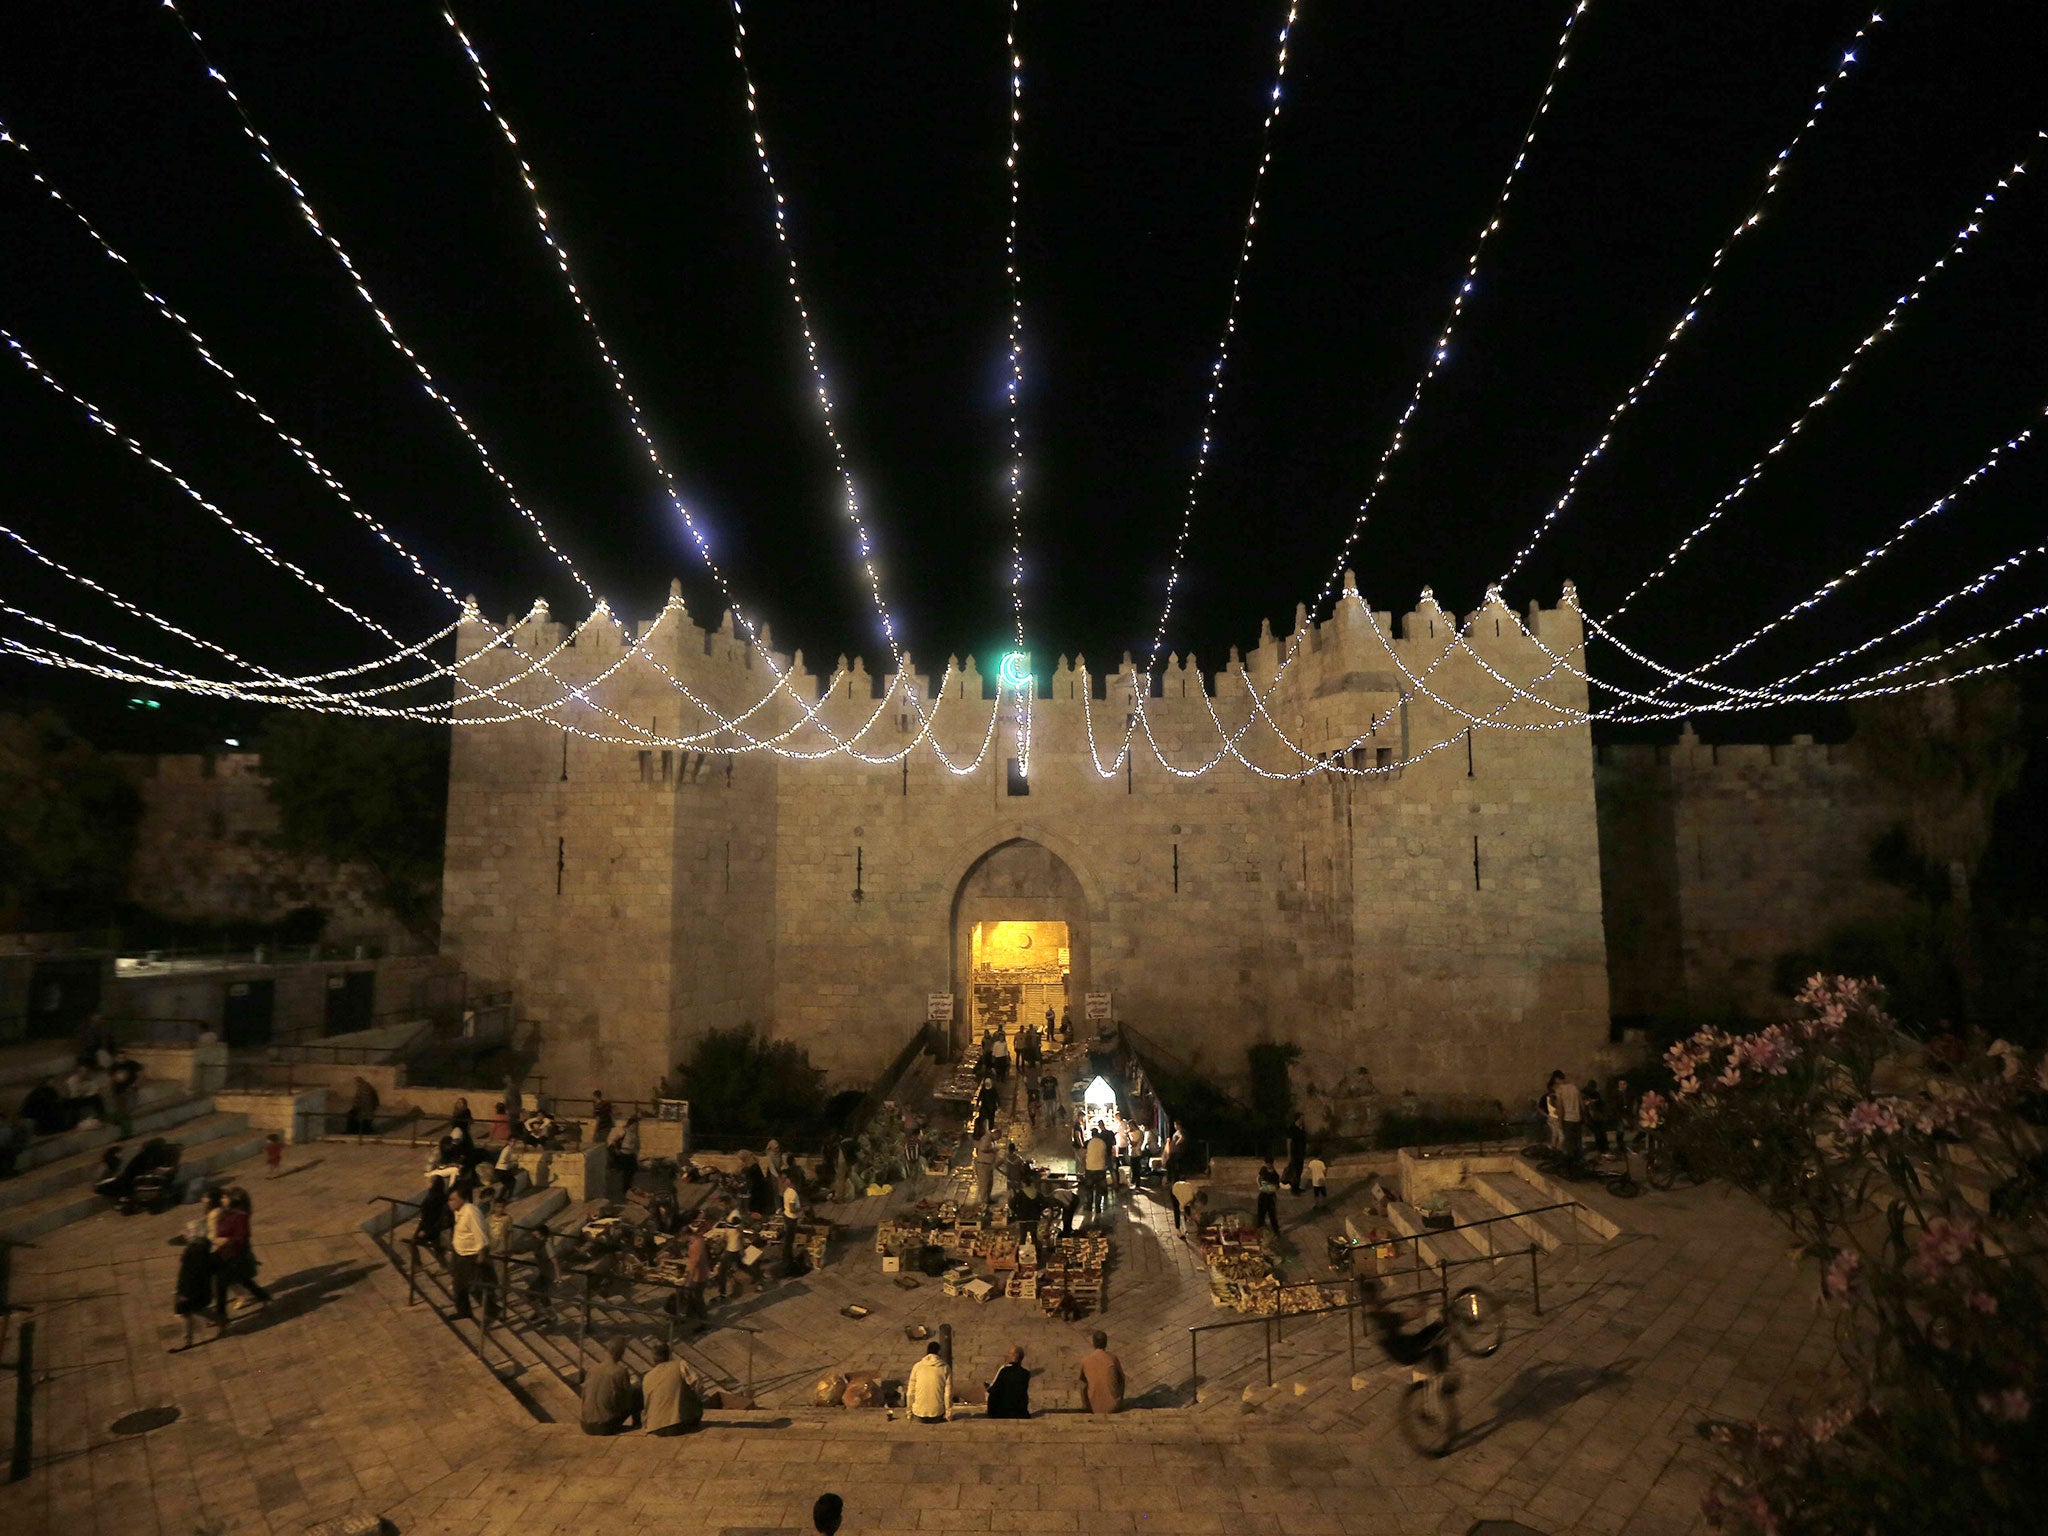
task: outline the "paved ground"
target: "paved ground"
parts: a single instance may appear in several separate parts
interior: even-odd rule
[[[1442,1462],[1416,1458],[1394,1432],[1393,1396],[1406,1379],[1389,1367],[1368,1368],[1353,1387],[1341,1326],[1291,1324],[1266,1393],[1260,1328],[1240,1330],[1244,1358],[1205,1363],[1201,1406],[1163,1406],[1106,1420],[1055,1410],[1027,1425],[968,1418],[941,1426],[799,1407],[723,1417],[685,1441],[587,1439],[570,1426],[536,1424],[426,1307],[407,1308],[404,1287],[356,1227],[370,1195],[407,1188],[418,1161],[407,1149],[334,1145],[293,1150],[298,1168],[274,1183],[249,1164],[258,1247],[278,1303],[217,1342],[167,1355],[182,1331],[169,1310],[179,1217],[97,1215],[16,1256],[15,1298],[38,1328],[36,1468],[26,1484],[0,1487],[0,1511],[22,1531],[111,1536],[294,1532],[344,1511],[387,1514],[403,1532],[698,1531],[806,1531],[809,1501],[824,1488],[847,1497],[850,1531],[1465,1532],[1477,1518],[1514,1518],[1545,1532],[1655,1533],[1693,1530],[1712,1461],[1691,1428],[1701,1418],[1757,1413],[1811,1379],[1828,1354],[1828,1328],[1775,1232],[1740,1200],[1702,1189],[1636,1201],[1629,1236],[1545,1271],[1543,1317],[1515,1307],[1507,1347],[1465,1371],[1463,1446]],[[1216,1320],[1201,1277],[1159,1228],[1164,1215],[1140,1200],[1120,1209],[1107,1324],[1142,1401],[1184,1402],[1186,1326]],[[877,1286],[873,1253],[845,1248],[812,1280],[760,1299],[751,1310],[794,1381],[835,1352],[840,1365],[908,1365],[898,1317],[838,1320],[836,1289]],[[1070,1328],[1033,1320],[1021,1303],[956,1303],[962,1377],[976,1380],[1020,1333],[1039,1368],[1038,1406],[1063,1410],[1076,1351]],[[120,1414],[168,1403],[182,1410],[176,1423],[131,1439],[109,1432]],[[0,1392],[0,1425],[12,1423],[12,1378]],[[910,1309],[943,1321],[932,1299]]]

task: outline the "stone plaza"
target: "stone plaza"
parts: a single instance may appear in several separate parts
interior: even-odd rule
[[[1117,1255],[1100,1316],[1063,1324],[1022,1306],[895,1290],[873,1253],[873,1226],[914,1190],[824,1208],[840,1228],[826,1266],[725,1312],[692,1348],[708,1372],[750,1372],[760,1408],[710,1411],[703,1430],[682,1440],[579,1435],[572,1392],[523,1372],[507,1333],[445,1320],[431,1283],[411,1300],[406,1277],[362,1227],[376,1200],[418,1184],[418,1149],[338,1140],[294,1147],[280,1179],[238,1169],[257,1201],[256,1243],[275,1301],[192,1351],[167,1353],[182,1333],[169,1305],[184,1213],[92,1216],[14,1254],[16,1319],[36,1322],[35,1470],[0,1498],[32,1531],[294,1533],[342,1516],[383,1517],[403,1532],[512,1533],[636,1529],[803,1534],[817,1493],[841,1493],[850,1531],[1464,1532],[1489,1519],[1544,1532],[1655,1533],[1695,1530],[1715,1463],[1698,1425],[1758,1413],[1814,1385],[1831,1354],[1830,1329],[1772,1227],[1744,1198],[1708,1186],[1618,1202],[1582,1193],[1590,1223],[1551,1234],[1521,1221],[1479,1277],[1505,1304],[1508,1342],[1493,1358],[1463,1360],[1461,1442],[1443,1460],[1420,1458],[1395,1431],[1395,1401],[1409,1377],[1348,1336],[1344,1316],[1284,1322],[1269,1356],[1262,1323],[1204,1334],[1195,1401],[1188,1329],[1227,1320],[1154,1193],[1123,1196],[1107,1222]],[[951,1323],[964,1399],[1016,1342],[1034,1373],[1032,1422],[990,1421],[963,1404],[950,1424],[912,1423],[899,1412],[816,1407],[809,1390],[821,1371],[868,1368],[898,1378],[923,1346],[904,1341],[904,1322]],[[1317,1273],[1327,1235],[1358,1213],[1369,1177],[1397,1177],[1393,1159],[1340,1163],[1327,1211],[1283,1195],[1290,1272]],[[1074,1369],[1091,1328],[1105,1328],[1128,1373],[1128,1408],[1110,1419],[1076,1411]],[[123,1435],[126,1414],[176,1409],[164,1426]],[[1215,1198],[1248,1203],[1229,1164],[1217,1166]],[[854,1300],[874,1309],[857,1321],[840,1310]]]

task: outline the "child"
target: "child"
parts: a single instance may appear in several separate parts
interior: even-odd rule
[[[1304,1176],[1313,1189],[1313,1197],[1315,1205],[1320,1205],[1326,1202],[1326,1183],[1327,1167],[1320,1155],[1310,1157],[1304,1166]]]
[[[188,1237],[182,1252],[174,1293],[174,1312],[185,1321],[185,1340],[182,1345],[172,1346],[171,1352],[180,1352],[194,1346],[197,1321],[213,1303],[212,1244],[202,1235],[196,1238]]]
[[[267,1168],[267,1177],[279,1177],[284,1149],[281,1133],[274,1131],[268,1134],[263,1150]]]

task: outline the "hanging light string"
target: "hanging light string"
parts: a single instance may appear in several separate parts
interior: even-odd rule
[[[1841,388],[1864,355],[1894,331],[1903,312],[1921,297],[1931,279],[1965,254],[2000,193],[2026,172],[2026,159],[2020,159],[1978,201],[1946,250],[1894,301],[1876,327],[1860,340],[1827,385],[1807,403],[1783,434],[1711,508],[1705,517],[1604,618],[1609,623],[1623,614],[1643,592],[1667,575],[1689,550],[1761,477],[1770,461],[1785,450],[1817,411],[1822,410]],[[1719,664],[1723,656],[1705,664],[1708,669]],[[2036,139],[2048,138],[2048,132],[2037,132]],[[1939,502],[1925,516],[1941,510]]]
[[[1012,460],[1008,477],[1012,535],[1010,579],[1016,648],[1021,655],[1026,649],[1026,634],[1024,618],[1022,512],[1024,452],[1021,419],[1021,392],[1023,377],[1023,300],[1018,239],[1021,196],[1021,136],[1023,73],[1018,27],[1021,0],[1011,0],[1006,45],[1009,74],[1009,141],[1006,159],[1009,205],[1005,236],[1005,262],[1010,300],[1009,339],[1009,376],[1006,388]],[[1020,772],[1028,779],[1030,769],[1031,731],[1029,695],[1020,689],[1017,725],[1020,742]]]
[[[1180,572],[1210,455],[1228,361],[1241,307],[1245,276],[1254,250],[1267,173],[1272,162],[1274,129],[1282,110],[1291,33],[1299,13],[1299,0],[1290,0],[1278,36],[1273,79],[1260,132],[1260,156],[1254,172],[1252,194],[1233,266],[1223,325],[1207,381],[1195,460],[1189,473],[1180,522],[1173,545],[1161,617],[1157,625],[1146,670],[1148,675],[1156,667],[1173,608]],[[1126,749],[1131,735],[1127,726],[1125,737]]]
[[[190,500],[229,530],[236,538],[273,567],[314,592],[331,607],[396,647],[403,644],[387,627],[328,591],[327,587],[253,533],[242,527],[168,464],[151,454],[138,440],[123,430],[91,401],[62,383],[8,330],[0,326],[0,341],[31,375],[53,393],[75,405],[95,425],[134,456],[167,479]]]
[[[741,0],[733,0],[734,56],[740,69],[756,162],[772,200],[773,227],[786,261],[789,294],[797,316],[820,412],[820,417],[843,489],[845,514],[854,534],[857,555],[867,578],[869,592],[893,661],[902,671],[895,627],[882,593],[871,534],[865,521],[848,454],[837,428],[834,399],[823,367],[821,350],[802,288],[798,258],[789,232],[787,203],[769,158],[756,87],[745,51],[747,34]]]
[[[570,252],[556,233],[540,193],[537,178],[516,133],[496,99],[489,73],[479,51],[450,8],[444,5],[442,17],[469,62],[485,114],[495,124],[515,162],[540,237],[552,255],[569,300],[583,322],[616,393],[625,406],[626,420],[707,571],[711,574],[744,636],[753,643],[757,632],[710,552],[707,538],[692,515],[646,421],[640,405],[623,370],[575,278]],[[778,690],[786,687],[784,675],[767,646],[761,645],[762,655]],[[788,688],[801,709],[807,702]]]
[[[1817,607],[1895,550],[1915,528],[1947,511],[1968,490],[1996,471],[2005,456],[2022,448],[2033,438],[2040,424],[2036,421],[2000,444],[1956,486],[1901,522],[1887,538],[1865,551],[1861,557],[1743,639],[1687,672],[1671,674],[1651,692],[1650,699],[1661,699],[1683,683],[1748,694],[1756,690],[1731,690],[1703,676]],[[1615,616],[1610,614],[1595,624],[1595,633],[1611,641],[1613,632],[1607,627]],[[1817,664],[1817,669],[1833,663]]]
[[[214,81],[232,108],[241,132],[287,191],[304,224],[331,250],[361,302],[372,314],[390,346],[412,367],[427,395],[440,406],[474,450],[482,464],[545,547],[566,570],[589,600],[596,601],[598,595],[567,553],[557,543],[538,516],[521,498],[483,443],[416,351],[404,341],[388,314],[381,308],[345,247],[322,223],[301,183],[276,154],[269,140],[261,132],[225,74],[215,65],[203,39],[175,0],[162,0],[185,33],[208,77]]]
[[[1885,19],[1875,8],[1852,36],[1830,78],[1818,88],[1799,130],[1776,155],[1750,208],[1710,258],[1706,275],[1665,337],[1661,348],[1639,379],[1626,390],[1609,415],[1601,433],[1570,474],[1564,491],[1543,515],[1530,538],[1498,579],[1503,585],[1517,573],[1575,497],[1584,474],[1607,451],[1618,423],[1641,399],[1713,293],[1720,268],[1740,239],[1762,221],[1766,205],[1782,184],[1782,175],[1801,143],[1818,122],[1827,105],[1831,90],[1842,83],[1858,64],[1866,36]]]
[[[1605,638],[1614,639],[1605,627],[1628,610],[1639,596],[1677,564],[1694,543],[1761,479],[1770,465],[1837,394],[1864,357],[1895,332],[1902,314],[1923,295],[1931,280],[1968,252],[1993,204],[2027,168],[2025,159],[2016,162],[1981,197],[1940,257],[1922,271],[1853,349],[1828,382],[1803,408],[1790,425],[1694,528],[1616,606],[1593,626]],[[1699,666],[1682,673],[1670,673],[1648,698],[1659,699],[1684,683],[1703,682],[1701,675],[1722,665],[1786,624],[1795,621],[1889,553],[1914,527],[1946,510],[1962,492],[1995,469],[2002,455],[2023,445],[2035,431],[2032,426],[2000,446],[1948,493],[1904,521],[1892,535],[1807,598],[1755,632]],[[1556,658],[1573,674],[1585,677],[1569,660],[1583,648],[1583,642]]]
[[[372,294],[346,247],[323,226],[303,187],[258,128],[228,79],[212,60],[201,37],[174,0],[165,0],[165,5],[179,20],[207,73],[230,102],[241,130],[263,161],[286,188],[304,223],[325,243],[341,265],[359,299],[371,313],[390,345],[411,365],[428,397],[440,406],[475,453],[481,465],[587,595],[602,604],[570,558],[550,537],[536,512],[526,505],[487,447]],[[719,722],[721,731],[733,726],[650,655],[655,668],[694,706]],[[697,547],[710,567],[708,544],[701,530],[690,524]],[[770,670],[781,678],[768,645],[758,645]],[[731,606],[736,620],[746,627],[745,615],[736,603]],[[741,733],[751,747],[760,745],[756,739]],[[711,567],[723,590],[723,576]],[[794,695],[801,710],[807,702]]]
[[[1,119],[0,144],[14,151],[30,178],[61,208],[75,220],[107,259],[129,272],[146,300],[165,321],[182,333],[201,362],[227,382],[236,399],[252,411],[305,466],[341,501],[353,517],[408,563],[413,572],[459,608],[461,599],[428,571],[417,556],[352,499],[345,486],[318,461],[304,442],[287,430],[242,384],[237,375],[213,353],[192,322],[149,286],[124,253],[118,251],[75,203],[41,171],[29,146]]]
[[[1705,277],[1684,306],[1646,370],[1626,391],[1610,412],[1599,436],[1572,471],[1565,489],[1539,521],[1534,532],[1495,584],[1504,585],[1521,567],[1575,496],[1580,482],[1592,464],[1604,456],[1620,420],[1634,407],[1661,371],[1714,292],[1719,271],[1743,235],[1761,223],[1764,203],[1775,193],[1788,164],[1826,106],[1831,90],[1842,82],[1858,62],[1860,49],[1869,32],[1883,21],[1881,11],[1874,9],[1854,34],[1828,78],[1818,87],[1802,124],[1768,166],[1756,198],[1710,258]],[[1327,600],[1350,554],[1351,540],[1347,540],[1334,571],[1318,597],[1317,608]],[[1296,651],[1291,646],[1276,676],[1275,685],[1291,665]],[[1381,472],[1399,441],[1399,433],[1382,460]],[[1557,70],[1562,68],[1567,47],[1561,45]],[[1445,649],[1444,658],[1461,648],[1455,644]],[[1422,675],[1427,678],[1439,663],[1433,663]],[[1492,233],[1492,223],[1482,236]]]
[[[1546,80],[1509,171],[1468,256],[1445,321],[1434,340],[1427,361],[1375,467],[1374,478],[1348,532],[1331,573],[1311,607],[1311,616],[1328,602],[1348,562],[1350,552],[1390,471],[1390,463],[1405,445],[1407,429],[1420,408],[1427,387],[1451,358],[1453,338],[1467,302],[1477,289],[1480,263],[1489,239],[1499,231],[1516,182],[1527,161],[1569,58],[1574,29],[1592,0],[1577,0],[1566,17]],[[1179,555],[1188,534],[1185,516],[1169,583],[1168,602],[1155,637],[1154,662],[1170,613]],[[1210,444],[1206,427],[1191,483],[1187,517],[1192,515],[1193,501]],[[1258,207],[1256,196],[1240,256],[1239,277],[1248,254]],[[1218,374],[1233,330],[1237,288],[1233,285],[1232,312],[1219,353]],[[1270,686],[1277,688],[1292,664],[1295,652],[1290,646]],[[1273,110],[1267,121],[1268,136],[1279,105],[1279,81],[1275,81]],[[1260,176],[1271,159],[1269,146],[1263,148]],[[1280,74],[1284,74],[1286,33],[1283,29]],[[1235,740],[1226,737],[1226,750],[1234,754]],[[1215,392],[1210,395],[1210,418],[1213,422]],[[1248,730],[1257,716],[1256,711],[1243,728]]]

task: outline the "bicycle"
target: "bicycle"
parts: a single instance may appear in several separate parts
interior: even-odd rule
[[[1460,1428],[1456,1397],[1460,1380],[1451,1365],[1451,1344],[1454,1340],[1465,1352],[1481,1359],[1496,1353],[1504,1339],[1504,1322],[1498,1304],[1480,1286],[1463,1288],[1447,1302],[1440,1317],[1410,1332],[1403,1330],[1401,1316],[1388,1307],[1366,1312],[1381,1348],[1394,1362],[1410,1367],[1412,1381],[1398,1403],[1397,1414],[1403,1437],[1419,1454],[1440,1459],[1454,1448]]]

